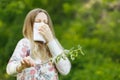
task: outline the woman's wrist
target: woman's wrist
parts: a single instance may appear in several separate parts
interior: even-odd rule
[[[54,40],[54,37],[50,37],[47,42],[48,43]]]
[[[19,73],[21,73],[24,68],[20,63],[16,68],[16,71]]]
[[[54,40],[54,38],[50,38],[48,41],[48,43]]]

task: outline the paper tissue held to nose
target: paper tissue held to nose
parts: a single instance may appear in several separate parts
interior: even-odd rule
[[[45,43],[46,43],[46,41],[42,34],[38,31],[39,27],[43,26],[45,24],[41,22],[42,23],[34,23],[33,28],[33,37],[34,41],[41,41]]]

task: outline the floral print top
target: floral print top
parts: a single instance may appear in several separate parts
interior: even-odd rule
[[[17,74],[17,80],[58,80],[58,75],[55,67],[52,62],[48,62],[44,64],[36,64],[35,67],[32,67],[24,69],[21,73],[17,73],[16,76]],[[11,58],[10,59],[9,64],[15,63],[16,64],[21,62],[19,61],[23,60],[21,59],[30,55],[30,50],[29,52],[30,48],[30,44],[28,40],[27,39],[23,39],[19,41],[13,54]]]
[[[48,63],[41,64],[41,61],[39,60],[34,67],[27,68],[25,69],[20,73],[19,74],[16,70],[16,68],[20,62],[24,57],[30,56],[30,41],[26,38],[24,38],[20,40],[17,45],[13,53],[13,54],[10,59],[7,66],[6,70],[9,75],[13,75],[17,76],[17,80],[58,80],[58,71],[62,74],[64,75],[65,74],[69,73],[71,66],[69,60],[61,60],[56,64],[54,64],[50,61],[46,62]],[[57,50],[57,44],[53,44],[55,43],[54,41],[47,46],[49,47],[51,52],[54,53],[55,53],[55,49],[57,53],[60,51],[59,48]],[[68,66],[64,66],[64,67],[62,66],[66,64]],[[35,61],[36,63],[36,60]]]
[[[28,68],[23,71],[23,72],[18,74],[17,76],[17,80],[58,80],[58,75],[55,68],[51,62],[41,65],[39,65],[39,64],[34,67]]]

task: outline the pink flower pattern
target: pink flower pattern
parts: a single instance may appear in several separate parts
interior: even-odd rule
[[[53,65],[51,66],[50,67],[49,63],[48,63],[41,65],[37,65],[34,67],[29,68],[25,69],[22,73],[19,73],[19,75],[17,79],[18,80],[58,80],[58,75],[54,66]],[[47,72],[44,71],[47,70]]]
[[[33,75],[37,72],[35,70],[31,70],[30,73],[32,75]]]
[[[58,80],[58,74],[56,70],[55,65],[52,64],[52,62],[48,62],[48,63],[41,65],[37,65],[37,63],[35,67],[33,67],[27,68],[22,71],[22,72],[17,74],[17,80]],[[29,47],[30,44],[27,39],[23,39],[23,40],[19,42],[14,52],[14,53],[9,62],[11,63],[12,62],[16,62],[16,63],[20,62],[21,59],[25,57],[31,55],[27,52],[30,50],[30,45]]]

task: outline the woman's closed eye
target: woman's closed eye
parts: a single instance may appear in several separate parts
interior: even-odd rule
[[[43,20],[44,23],[47,24],[48,24],[48,21],[47,20]]]
[[[48,21],[47,20],[43,20],[43,21],[39,19],[40,20],[35,20],[35,22],[40,23],[41,22],[45,22],[43,23],[48,24]]]
[[[40,23],[41,22],[40,18],[39,20],[35,20],[35,22]]]

